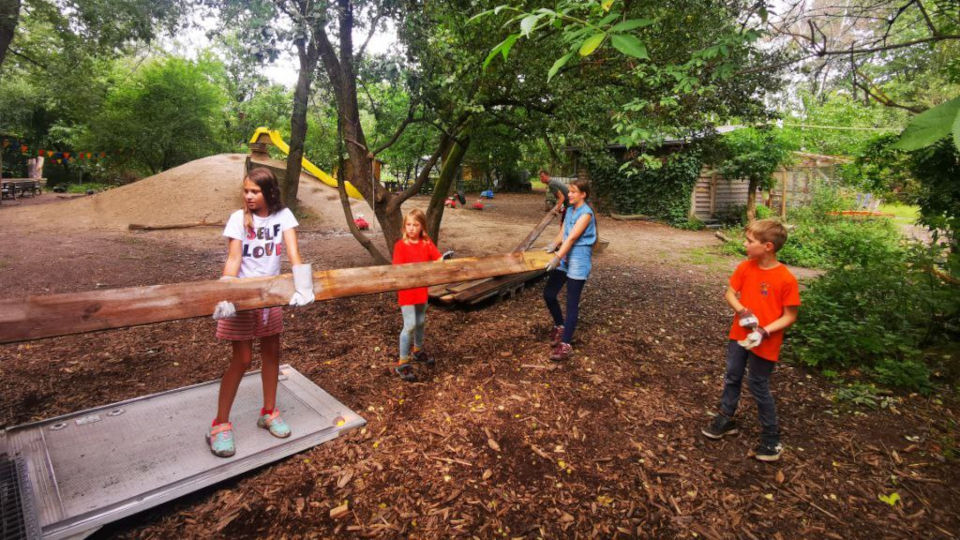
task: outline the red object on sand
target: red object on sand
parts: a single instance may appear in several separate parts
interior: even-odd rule
[[[473,202],[472,207],[473,209],[482,210],[483,210],[484,206],[482,202],[478,201],[474,203]]]
[[[355,218],[354,221],[355,225],[361,230],[368,230],[369,228],[369,223],[363,218]]]

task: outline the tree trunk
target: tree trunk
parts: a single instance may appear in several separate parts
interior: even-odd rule
[[[2,66],[6,53],[13,39],[18,22],[21,4],[21,0],[0,0],[0,68]]]
[[[470,141],[469,136],[465,136],[454,142],[445,159],[427,210],[427,233],[436,244],[439,240],[439,231],[444,209],[444,202],[450,192],[458,169],[468,148]]]
[[[301,40],[297,40],[297,46],[300,65],[297,84],[294,92],[293,111],[291,117],[291,132],[285,179],[280,179],[281,196],[286,207],[295,208],[297,204],[297,196],[304,152],[304,143],[307,131],[307,108],[313,74],[318,62],[318,54],[316,46],[312,42],[308,44]]]
[[[746,210],[748,223],[753,222],[756,218],[756,194],[759,181],[752,179],[748,183],[748,196]]]

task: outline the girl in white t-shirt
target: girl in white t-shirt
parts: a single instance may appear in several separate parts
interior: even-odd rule
[[[279,275],[282,254],[285,250],[293,268],[295,291],[289,305],[302,306],[315,301],[311,265],[302,263],[298,247],[296,229],[298,223],[291,211],[283,206],[276,177],[268,168],[255,168],[243,180],[243,209],[232,213],[222,235],[228,238],[228,253],[221,280],[231,280],[248,277],[266,277]],[[250,310],[238,313],[231,302],[221,301],[212,316],[218,321],[216,337],[232,341],[232,360],[221,381],[218,400],[218,411],[207,437],[212,452],[219,457],[229,457],[235,454],[234,436],[229,414],[243,375],[250,366],[254,339],[259,339],[262,362],[263,405],[257,424],[279,438],[290,436],[290,429],[280,416],[276,403],[279,370],[280,336],[283,330],[281,307]]]

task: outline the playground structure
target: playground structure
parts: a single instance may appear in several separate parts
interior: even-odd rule
[[[289,155],[289,147],[276,130],[271,130],[265,127],[260,127],[255,131],[250,140],[251,154],[247,160],[247,171],[254,165],[263,166],[274,170],[277,175],[286,174],[286,163],[271,158],[267,150],[268,145],[272,144],[285,155]],[[304,157],[302,161],[302,169],[328,186],[336,188],[338,181]],[[362,194],[351,184],[347,181],[346,186],[347,196],[363,200]]]

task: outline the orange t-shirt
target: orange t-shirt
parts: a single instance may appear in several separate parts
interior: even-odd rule
[[[784,264],[768,269],[761,269],[756,261],[748,260],[741,263],[734,272],[729,281],[730,286],[739,293],[739,302],[752,311],[759,321],[760,326],[764,326],[781,317],[786,306],[797,306],[801,305],[797,280]],[[757,346],[750,351],[764,359],[777,362],[783,339],[783,330],[772,333]],[[729,335],[729,339],[740,340],[745,339],[749,332],[746,328],[740,326],[735,315]]]

